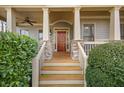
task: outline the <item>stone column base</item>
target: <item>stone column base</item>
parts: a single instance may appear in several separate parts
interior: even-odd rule
[[[53,52],[51,42],[48,40],[49,41],[45,41],[47,42],[45,48],[45,59],[48,60],[52,59]]]
[[[83,42],[83,40],[73,40],[71,43],[71,56],[73,60],[79,60],[79,53],[78,42]]]

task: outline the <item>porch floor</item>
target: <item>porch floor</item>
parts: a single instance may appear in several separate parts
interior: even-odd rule
[[[56,52],[55,54],[54,52],[53,58],[51,60],[47,61],[46,61],[41,65],[43,65],[41,69],[40,82],[40,86],[45,87],[83,87],[83,77],[80,66],[79,62],[77,61],[72,60],[69,53],[65,52]]]

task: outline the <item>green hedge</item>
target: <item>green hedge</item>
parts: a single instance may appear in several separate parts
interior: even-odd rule
[[[32,65],[31,61],[34,56],[36,55],[37,51],[37,43],[36,41],[32,39],[27,36],[20,36],[13,33],[7,32],[0,32],[0,86],[4,87],[11,86],[29,86],[29,84],[31,77],[32,69]]]
[[[123,87],[124,85],[124,42],[115,41],[110,43],[109,43],[98,46],[96,48],[92,49],[90,53],[89,54],[88,62],[88,66],[86,70],[86,78],[87,86],[90,87]]]

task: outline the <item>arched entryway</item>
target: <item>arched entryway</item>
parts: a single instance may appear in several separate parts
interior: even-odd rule
[[[51,28],[52,28],[51,34],[52,32],[51,38],[54,51],[59,52],[59,51],[64,52],[69,52],[70,50],[70,41],[72,37],[72,33],[71,35],[72,31],[72,24],[64,20],[62,21],[63,20],[59,21],[53,23]]]

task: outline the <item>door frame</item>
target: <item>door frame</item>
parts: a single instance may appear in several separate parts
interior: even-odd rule
[[[57,37],[57,33],[60,32],[66,32],[66,52],[69,52],[70,50],[70,28],[68,27],[54,27],[53,29],[55,36],[55,41],[54,39],[56,46],[56,48],[54,49],[56,53],[58,50],[57,44],[58,46],[57,42],[58,44],[57,40],[58,42],[57,38],[58,39]],[[67,39],[68,39],[68,40],[67,41]],[[67,48],[67,46],[68,46],[68,47]]]

